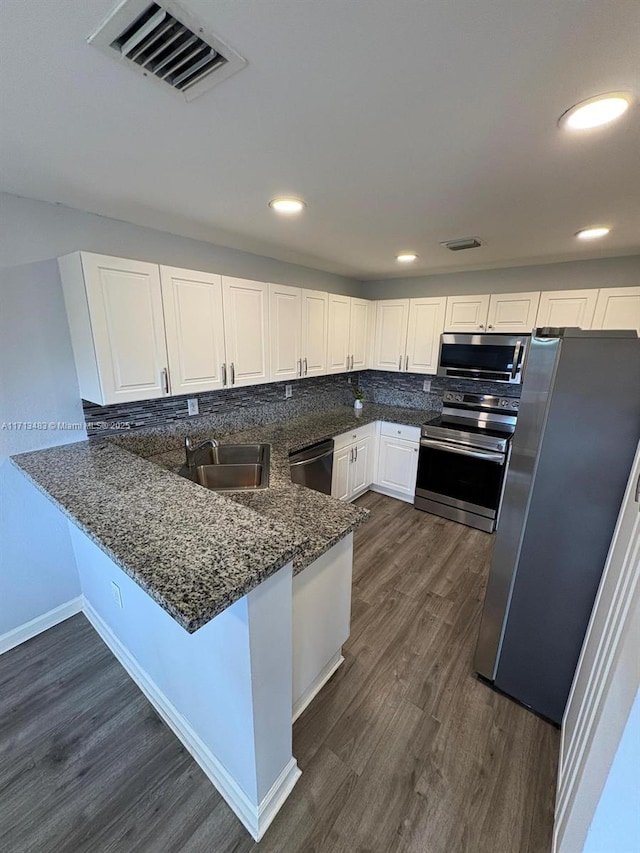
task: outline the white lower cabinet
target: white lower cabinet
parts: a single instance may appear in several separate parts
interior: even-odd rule
[[[332,496],[341,500],[350,501],[359,496],[369,489],[373,480],[373,474],[375,451],[375,424],[371,424],[347,434],[336,437],[333,464],[332,487]]]
[[[419,440],[412,435],[410,439],[406,437],[410,429],[419,432],[419,428],[403,428],[399,426],[383,424],[379,441],[376,470],[374,478],[374,489],[409,502],[413,501],[415,489],[419,450]],[[384,427],[397,427],[398,436],[389,434],[392,430]]]

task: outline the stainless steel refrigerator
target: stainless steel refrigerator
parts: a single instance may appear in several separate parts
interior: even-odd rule
[[[515,430],[475,658],[475,670],[497,688],[552,721],[560,724],[640,434],[640,344],[636,332],[565,329],[538,329],[533,333],[525,367],[519,414]]]

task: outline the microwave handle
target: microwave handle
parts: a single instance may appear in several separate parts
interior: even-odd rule
[[[489,452],[447,443],[442,441],[422,438],[420,442],[421,447],[431,448],[445,452],[449,452],[477,459],[488,461],[495,462],[501,465],[505,463],[505,455],[497,452]]]
[[[517,377],[520,353],[522,346],[522,341],[518,340],[514,348],[513,363],[512,365],[511,378],[514,379]]]

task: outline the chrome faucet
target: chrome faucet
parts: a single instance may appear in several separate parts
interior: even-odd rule
[[[195,447],[191,438],[187,436],[185,439],[186,464],[190,468],[196,467],[195,456],[202,450],[206,448],[211,448],[215,457],[215,452],[218,446],[217,440],[213,439],[209,439],[202,442]]]

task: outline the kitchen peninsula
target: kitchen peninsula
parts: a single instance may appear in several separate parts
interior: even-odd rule
[[[349,635],[353,530],[366,520],[367,511],[291,483],[287,454],[309,443],[381,420],[416,426],[435,413],[370,405],[359,418],[347,407],[222,435],[205,416],[182,424],[62,446],[15,456],[12,462],[67,515],[82,587],[84,612],[163,718],[185,744],[255,838],[261,837],[300,775],[292,750],[291,724],[342,662],[341,647]],[[216,494],[176,474],[184,458],[183,441],[187,431],[198,441],[213,435],[223,443],[266,442],[271,446],[269,487],[265,490]]]

